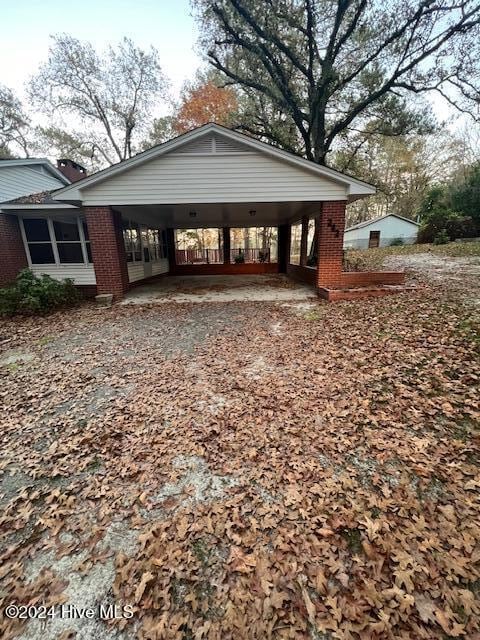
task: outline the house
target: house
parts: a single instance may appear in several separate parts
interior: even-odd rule
[[[27,159],[0,159],[0,203],[8,201],[19,197],[60,188],[71,183],[67,175],[59,168],[54,167],[47,159],[41,159],[29,158]],[[58,161],[65,164],[68,161]]]
[[[383,216],[354,225],[345,230],[344,237],[344,248],[367,248],[382,247],[391,245],[393,241],[401,240],[403,244],[412,244],[416,242],[418,233],[419,225],[418,223],[396,214],[388,214]]]
[[[216,124],[207,124],[108,168],[48,193],[14,199],[0,205],[1,284],[6,284],[20,270],[28,266],[37,274],[46,273],[56,278],[70,277],[89,293],[110,293],[118,300],[135,284],[163,274],[192,275],[283,273],[317,287],[319,294],[329,299],[342,296],[342,291],[349,288],[401,284],[405,274],[393,272],[345,273],[342,269],[343,237],[346,205],[375,193],[374,187],[360,180],[312,162]],[[216,246],[187,254],[177,241],[177,234],[201,229],[215,231]],[[265,228],[275,237],[275,255],[264,247],[238,246],[238,229]],[[237,244],[230,245],[234,236]]]

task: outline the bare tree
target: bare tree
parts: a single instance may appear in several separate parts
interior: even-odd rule
[[[322,164],[338,136],[350,131],[361,130],[373,120],[382,125],[386,134],[398,132],[402,125],[408,100],[428,92],[436,92],[461,111],[479,118],[480,3],[475,0],[336,0],[201,0],[195,3],[203,28],[201,43],[211,64],[224,75],[226,83],[237,85],[254,99],[254,117],[242,123],[243,129],[292,150],[302,152],[310,159]],[[273,114],[273,118],[264,117],[255,103],[263,99],[263,114]],[[294,128],[294,135],[285,136],[285,127]]]
[[[147,51],[140,49],[126,37],[115,48],[109,47],[104,53],[98,53],[90,43],[63,34],[54,36],[48,61],[40,67],[38,74],[31,81],[30,90],[31,102],[51,118],[51,128],[56,134],[57,140],[64,133],[70,144],[85,153],[87,149],[101,163],[112,164],[130,157],[137,151],[138,137],[152,125],[154,104],[165,95],[167,83],[160,67],[157,51],[153,48]]]

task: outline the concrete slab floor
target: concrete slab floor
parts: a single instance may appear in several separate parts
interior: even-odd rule
[[[313,299],[318,299],[315,289],[311,286],[293,281],[282,274],[270,274],[266,275],[236,275],[214,276],[166,276],[155,282],[139,286],[128,292],[120,304],[143,304],[177,302],[199,302],[261,301],[276,302],[301,301]]]

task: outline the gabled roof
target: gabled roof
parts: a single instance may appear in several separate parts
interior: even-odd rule
[[[404,221],[412,224],[418,227],[419,223],[400,215],[391,213],[389,214],[365,221],[352,226],[347,229],[345,229],[345,233],[349,231],[355,230],[364,227],[377,223],[380,221],[389,217],[395,217]]]
[[[51,197],[58,189],[45,191],[22,196],[5,202],[0,203],[0,212],[3,210],[9,210],[20,211],[30,210],[71,209],[77,209],[72,205],[58,202]]]
[[[248,148],[271,156],[285,162],[307,170],[317,175],[346,186],[353,195],[369,195],[375,193],[375,187],[367,183],[322,165],[318,164],[254,139],[246,135],[214,123],[209,123],[179,136],[171,140],[153,147],[137,155],[91,175],[80,182],[61,189],[53,196],[58,200],[73,201],[78,200],[78,194],[92,186],[170,152],[196,140],[209,133],[214,133],[223,138]]]
[[[59,180],[66,185],[70,185],[70,180],[56,167],[46,158],[24,158],[20,159],[0,159],[0,170],[5,167],[19,167],[41,166],[48,171],[51,175]]]

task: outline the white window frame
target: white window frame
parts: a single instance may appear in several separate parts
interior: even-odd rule
[[[57,241],[55,236],[54,225],[55,218],[48,216],[41,216],[37,215],[30,217],[19,217],[20,229],[29,267],[42,267],[46,268],[53,266],[67,268],[70,266],[80,266],[89,267],[93,266],[93,262],[88,262],[87,242],[91,242],[86,240],[83,231],[82,218],[75,215],[75,219],[79,233],[79,240],[69,241]],[[24,225],[24,220],[33,219],[42,219],[46,221],[55,262],[51,263],[35,263],[31,260],[29,244],[46,244],[48,241],[28,241]],[[76,244],[80,243],[83,257],[83,262],[71,263],[73,262],[60,262],[57,242]]]

